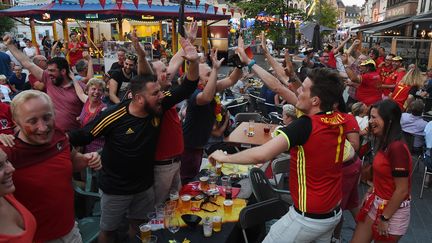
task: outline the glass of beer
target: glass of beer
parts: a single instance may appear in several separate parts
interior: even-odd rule
[[[232,200],[224,200],[224,212],[227,214],[231,214],[232,210],[233,202]]]
[[[151,227],[150,223],[144,223],[139,226],[140,234],[140,238],[143,243],[145,243],[149,242],[151,235]]]
[[[216,173],[219,177],[222,173],[222,164],[220,163],[216,163]]]
[[[264,128],[264,132],[265,134],[269,134],[270,132],[270,125],[265,125]]]
[[[208,189],[208,183],[209,177],[207,176],[202,176],[199,178],[200,182],[200,187],[201,191],[207,191]]]
[[[248,136],[252,137],[253,135],[254,137],[255,132],[254,131],[255,124],[254,120],[250,120],[248,126],[248,134],[247,132]]]
[[[213,173],[209,175],[209,186],[210,190],[216,189],[217,175]]]
[[[183,211],[189,211],[191,207],[191,196],[187,194],[181,196],[182,207]]]
[[[221,231],[222,223],[222,217],[220,216],[214,216],[213,219],[213,231],[215,232],[219,232]]]

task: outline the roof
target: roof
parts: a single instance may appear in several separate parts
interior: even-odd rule
[[[43,20],[42,15],[46,13],[50,14],[51,20],[69,18],[84,20],[102,20],[120,17],[124,18],[137,19],[141,20],[143,15],[149,15],[154,16],[154,20],[158,20],[176,18],[179,13],[179,5],[165,1],[165,6],[161,5],[160,0],[157,1],[153,0],[151,7],[146,3],[140,3],[137,9],[134,4],[129,1],[123,3],[120,7],[116,4],[108,0],[104,8],[101,6],[98,0],[86,0],[82,8],[76,1],[68,0],[63,0],[62,4],[55,2],[44,4],[20,5],[4,10],[0,10],[0,15],[15,17],[30,17],[39,20]],[[228,19],[231,17],[228,10],[224,15],[220,7],[217,13],[214,12],[214,6],[210,5],[206,13],[204,4],[200,4],[197,8],[195,5],[185,5],[185,16],[197,19],[217,20]],[[89,16],[86,14],[97,14],[97,16]]]
[[[360,15],[360,11],[361,11],[360,7],[359,7],[355,5],[353,6],[348,6],[344,7],[346,8],[346,14],[356,14]]]
[[[345,7],[344,3],[340,0],[337,1],[338,8],[345,8]]]

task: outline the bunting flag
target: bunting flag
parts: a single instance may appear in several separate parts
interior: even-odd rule
[[[152,0],[147,0],[147,2],[150,8],[151,8],[152,4]]]
[[[239,12],[242,17],[243,15],[243,10],[241,9],[239,9]]]
[[[133,0],[133,2],[136,8],[138,9],[139,1],[140,0]]]
[[[116,0],[116,3],[119,9],[121,9],[122,5],[122,0]]]
[[[218,8],[217,6],[213,6],[214,8],[214,13],[217,14]]]
[[[230,8],[231,15],[233,18],[234,14],[235,9],[234,8]]]
[[[99,0],[100,4],[104,10],[105,7],[106,1],[107,0]]]
[[[226,8],[222,8],[223,15],[225,15],[227,9]]]
[[[209,6],[209,4],[205,3],[205,13],[207,13]]]
[[[164,6],[165,2],[165,0],[161,0],[162,6]]]
[[[200,0],[195,0],[196,6],[197,9],[200,3]]]
[[[59,4],[61,5],[63,1],[64,0],[58,0]]]
[[[84,4],[85,0],[79,0],[79,3],[81,7],[82,8]]]

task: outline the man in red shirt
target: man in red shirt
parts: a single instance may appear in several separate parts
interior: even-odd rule
[[[291,157],[289,175],[289,186],[294,204],[286,214],[272,226],[269,233],[263,242],[330,242],[333,230],[341,218],[341,210],[339,205],[342,198],[342,167],[344,148],[346,120],[342,114],[332,109],[342,95],[344,84],[337,73],[324,68],[318,68],[311,71],[299,89],[299,94],[296,107],[305,114],[288,126],[277,131],[277,136],[264,145],[243,151],[236,154],[228,155],[219,150],[209,156],[210,161],[213,165],[216,161],[224,163],[249,163],[254,164],[263,163],[274,158],[281,153],[290,150]]]
[[[393,63],[392,59],[396,56],[393,54],[388,54],[385,58],[383,63],[381,63],[378,67],[378,73],[380,74],[382,85],[382,91],[384,96],[388,96],[393,90],[396,84],[397,83],[393,83],[391,79],[387,79],[392,73],[394,69],[392,63]]]
[[[87,166],[97,170],[101,169],[101,161],[98,153],[92,153],[82,154],[71,148],[66,134],[55,126],[53,105],[48,95],[39,91],[30,90],[22,92],[16,96],[11,104],[13,117],[19,129],[16,137],[9,135],[9,144],[13,147],[2,145],[0,146],[16,169],[14,176],[14,182],[16,187],[15,196],[35,217],[38,225],[34,241],[38,243],[54,240],[61,242],[81,242],[81,237],[74,216],[74,194],[71,182],[73,171],[79,172]]]

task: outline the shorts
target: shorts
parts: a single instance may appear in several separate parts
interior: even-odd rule
[[[78,227],[78,223],[76,221],[75,224],[71,231],[67,234],[66,235],[54,240],[47,241],[44,243],[83,243],[82,238]]]
[[[361,161],[358,157],[355,162],[347,166],[343,166],[342,169],[343,178],[342,181],[342,200],[340,205],[342,210],[350,210],[358,207],[360,203],[359,199],[358,186],[360,176],[361,172]]]
[[[405,234],[407,232],[409,224],[410,218],[410,200],[406,200],[401,203],[401,205],[397,211],[393,214],[389,220],[389,224],[388,233],[391,235],[401,236]],[[368,215],[373,221],[377,218],[376,217],[377,208],[385,201],[377,196],[376,195],[373,205],[368,213]]]
[[[128,219],[137,220],[147,220],[147,213],[154,211],[154,190],[152,186],[146,190],[142,192],[130,195],[115,195],[107,194],[100,190],[101,194],[101,216],[100,227],[102,231],[114,231],[118,229],[125,215]]]

